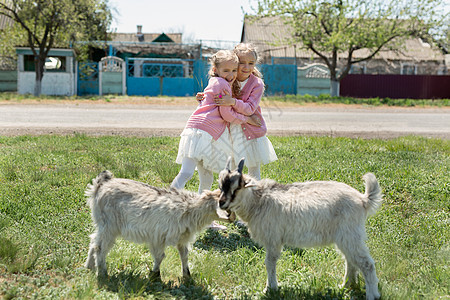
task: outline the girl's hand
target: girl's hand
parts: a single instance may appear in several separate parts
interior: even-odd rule
[[[204,93],[200,92],[199,91],[196,95],[196,99],[199,103],[200,102],[205,99]]]
[[[215,95],[213,99],[214,101],[217,105],[226,106],[231,106],[235,105],[236,101],[235,99],[231,97],[227,90],[223,90],[223,94],[225,94],[226,95],[218,94],[220,95]]]
[[[257,115],[253,114],[254,115],[249,116],[249,118],[247,122],[248,124],[260,127],[262,126],[262,123],[260,119]]]

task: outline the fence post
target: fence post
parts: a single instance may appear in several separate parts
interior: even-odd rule
[[[99,64],[99,96],[102,96],[102,74],[103,72],[102,73],[103,68],[102,63],[101,61]]]

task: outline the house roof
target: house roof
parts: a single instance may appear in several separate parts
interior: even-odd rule
[[[310,58],[319,58],[312,51],[303,49],[297,44],[297,47],[291,46],[286,42],[291,36],[292,28],[288,25],[279,17],[267,17],[260,19],[247,15],[244,19],[241,42],[250,43],[256,46],[261,56],[266,57],[287,57]],[[374,57],[377,59],[411,61],[430,60],[444,60],[444,55],[436,48],[432,47],[418,38],[407,39],[403,47],[400,51],[382,50]],[[361,58],[367,55],[369,49],[362,49],[354,52],[354,58]],[[347,57],[341,53],[340,57]]]
[[[2,30],[13,24],[13,20],[10,18],[4,15],[0,15],[0,30]]]
[[[169,43],[173,43],[174,41],[168,36],[164,33],[160,34],[157,38],[152,41],[152,42]]]
[[[138,57],[174,57],[188,59],[198,59],[201,55],[201,48],[199,44],[195,45],[184,44],[168,43],[114,43],[113,46],[116,50],[122,53],[128,53]]]
[[[111,36],[112,40],[111,43],[116,50],[122,53],[126,53],[129,55],[140,57],[173,57],[189,59],[200,57],[201,53],[199,45],[194,45],[182,44],[182,33],[142,33],[139,25],[137,33],[113,33]]]
[[[158,39],[164,39],[164,42],[168,42],[181,43],[182,41],[182,34],[180,33],[151,33],[112,33],[111,37],[113,42],[133,42],[135,43],[144,42],[148,43],[153,42],[159,42]]]
[[[53,48],[49,50],[48,55],[49,56],[66,56],[75,57],[76,55],[74,49],[70,48]],[[33,55],[33,53],[30,47],[16,47],[16,52],[17,54],[28,55]],[[39,53],[39,49],[34,50],[38,53]]]

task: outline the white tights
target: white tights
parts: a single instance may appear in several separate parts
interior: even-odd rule
[[[260,167],[259,163],[256,167],[248,167],[248,174],[259,181],[260,179],[261,181]]]
[[[199,174],[199,181],[200,181],[198,193],[200,194],[203,190],[210,190],[213,182],[213,172],[204,168],[201,162],[197,162],[196,160],[186,157],[182,161],[181,169],[179,173],[175,178],[171,184],[171,187],[178,189],[184,188],[186,183],[190,180],[194,173],[196,166]]]
[[[185,157],[182,161],[182,165],[180,171],[171,184],[171,187],[178,189],[184,189],[185,185],[192,177],[195,171],[196,166],[199,174],[199,188],[198,192],[199,194],[204,190],[210,190],[214,179],[213,172],[204,168],[202,163],[195,160],[191,158]],[[261,179],[260,170],[260,165],[248,168],[249,175],[259,180]]]
[[[258,165],[254,167],[248,167],[248,174],[259,181],[260,180],[261,180],[260,168],[260,164],[258,162]],[[232,170],[237,168],[236,163],[235,165],[234,160],[232,160],[231,167]]]

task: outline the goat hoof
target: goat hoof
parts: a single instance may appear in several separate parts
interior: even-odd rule
[[[189,269],[188,269],[184,272],[183,273],[183,278],[188,279],[191,277],[191,274]]]
[[[266,286],[263,291],[264,295],[265,294],[273,292],[277,292],[278,290],[278,286],[274,287],[272,287]]]
[[[97,277],[99,280],[103,280],[107,278],[108,276],[106,271],[98,271],[97,276]]]
[[[151,271],[150,274],[150,279],[153,280],[161,280],[161,277],[159,269],[158,271]]]

